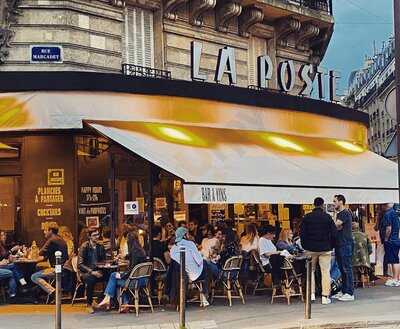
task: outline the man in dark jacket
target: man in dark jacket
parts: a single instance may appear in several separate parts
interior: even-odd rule
[[[106,258],[106,254],[104,246],[98,243],[100,236],[99,231],[95,230],[91,230],[89,233],[89,240],[85,242],[81,245],[79,249],[78,262],[78,268],[81,274],[82,279],[86,286],[86,290],[88,310],[89,313],[93,313],[93,298],[94,288],[96,283],[104,281],[105,279],[102,272],[98,270],[98,263],[104,262]]]
[[[57,251],[61,251],[61,263],[64,264],[68,257],[68,253],[67,246],[66,242],[58,235],[58,225],[55,223],[50,223],[48,227],[44,232],[45,236],[47,240],[44,246],[39,250],[40,261],[48,260],[51,267],[32,274],[31,281],[39,286],[48,294],[52,294],[55,292],[55,288],[49,284],[46,280],[50,280],[55,278],[55,272],[54,268],[56,263],[56,259],[55,254]]]
[[[323,210],[324,202],[322,198],[319,197],[314,200],[314,210],[310,213],[304,216],[300,229],[301,244],[306,253],[312,257],[312,294],[311,299],[315,301],[315,272],[317,261],[319,264],[321,269],[322,283],[322,304],[331,304],[330,296],[331,278],[330,279],[331,256],[337,230],[332,217]]]

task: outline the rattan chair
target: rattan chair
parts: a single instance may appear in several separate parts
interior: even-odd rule
[[[123,287],[120,288],[119,294],[119,298],[120,312],[122,306],[130,308],[135,308],[136,316],[139,316],[139,307],[150,307],[152,312],[154,312],[153,306],[151,298],[150,285],[150,281],[153,270],[153,262],[147,262],[136,265],[131,272]],[[122,296],[125,292],[129,294],[133,297],[134,304],[122,305]],[[143,291],[147,297],[148,305],[139,305],[140,291]]]
[[[73,270],[76,275],[76,283],[73,296],[71,302],[72,307],[76,301],[86,301],[87,298],[86,295],[85,283],[82,280],[78,267],[78,256],[74,256],[71,261]],[[83,288],[83,297],[79,298],[76,298],[80,288]]]
[[[217,280],[213,281],[212,286],[212,300],[215,298],[227,298],[229,303],[230,308],[232,305],[232,298],[240,298],[245,305],[245,301],[242,289],[239,280],[239,274],[242,264],[243,260],[243,256],[235,256],[230,258],[226,261],[219,277]],[[215,295],[215,292],[218,285],[222,285],[222,287],[226,295]],[[232,296],[232,290],[236,290],[239,296]]]

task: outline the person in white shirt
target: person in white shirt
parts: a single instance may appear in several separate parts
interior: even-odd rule
[[[203,307],[209,306],[209,302],[208,302],[206,297],[208,293],[207,267],[200,252],[198,250],[194,242],[187,240],[188,230],[183,227],[179,227],[176,231],[175,236],[176,234],[175,243],[171,250],[171,258],[180,265],[180,249],[183,247],[185,250],[185,269],[187,274],[189,278],[192,282],[199,281],[199,280],[204,281],[203,287],[203,291],[200,292],[200,296]]]
[[[267,272],[271,272],[270,256],[275,254],[279,254],[276,247],[272,241],[274,239],[275,235],[275,229],[272,225],[268,225],[260,228],[260,236],[261,236],[259,240],[259,253],[262,264],[262,265],[266,271]]]

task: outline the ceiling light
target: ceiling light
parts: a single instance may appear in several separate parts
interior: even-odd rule
[[[178,140],[187,142],[191,142],[192,140],[192,138],[185,133],[175,128],[167,127],[159,127],[159,130],[165,135],[171,138]]]
[[[346,141],[335,141],[336,144],[342,148],[348,151],[360,153],[364,151],[364,148],[357,144]]]
[[[268,136],[267,139],[276,145],[282,148],[287,149],[288,149],[300,152],[304,152],[304,148],[297,144],[285,138],[280,137],[276,136]]]

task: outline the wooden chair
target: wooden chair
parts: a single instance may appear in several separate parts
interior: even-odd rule
[[[232,298],[241,298],[243,304],[245,304],[245,301],[242,289],[239,280],[239,272],[241,268],[243,260],[243,256],[235,256],[228,259],[225,263],[221,273],[219,279],[212,282],[212,300],[215,298],[227,298],[229,303],[230,308],[232,305]],[[215,295],[215,291],[218,284],[222,284],[223,289],[226,295],[220,296]],[[239,296],[232,296],[232,288],[236,290]]]
[[[154,258],[153,261],[153,271],[155,276],[155,280],[157,288],[157,295],[158,305],[161,305],[161,301],[162,299],[165,286],[165,275],[167,271],[167,269],[165,265],[162,261],[162,260],[158,258]]]
[[[119,299],[120,311],[122,306],[135,308],[136,316],[139,316],[139,307],[150,307],[152,312],[154,312],[151,296],[150,281],[153,270],[153,262],[147,262],[145,263],[141,263],[134,267],[126,281],[124,286],[120,288],[119,295]],[[122,296],[125,292],[132,296],[134,300],[134,304],[122,305]],[[143,291],[147,297],[148,305],[139,305],[140,291]]]
[[[357,286],[361,285],[362,288],[368,287],[372,287],[371,286],[374,282],[371,281],[370,274],[371,271],[369,267],[365,266],[354,266],[353,269],[354,282],[355,286]]]
[[[303,302],[303,294],[302,285],[301,274],[297,274],[293,266],[292,262],[289,258],[278,256],[283,258],[281,267],[282,275],[280,287],[279,287],[274,286],[271,300],[271,304],[273,304],[275,298],[286,298],[288,306],[290,305],[292,297],[300,297]],[[277,295],[277,290],[280,288],[281,294]]]
[[[270,290],[273,288],[265,286],[264,281],[265,275],[268,275],[265,271],[261,261],[259,257],[258,252],[252,250],[251,255],[251,262],[253,262],[257,275],[257,276],[254,282],[253,295],[253,296],[259,291],[263,291]]]
[[[85,283],[82,280],[78,267],[78,256],[74,256],[71,261],[73,270],[76,275],[76,283],[73,296],[71,302],[71,306],[73,306],[76,301],[86,301],[87,298],[86,295]],[[83,297],[79,298],[76,298],[80,288],[83,288]]]

